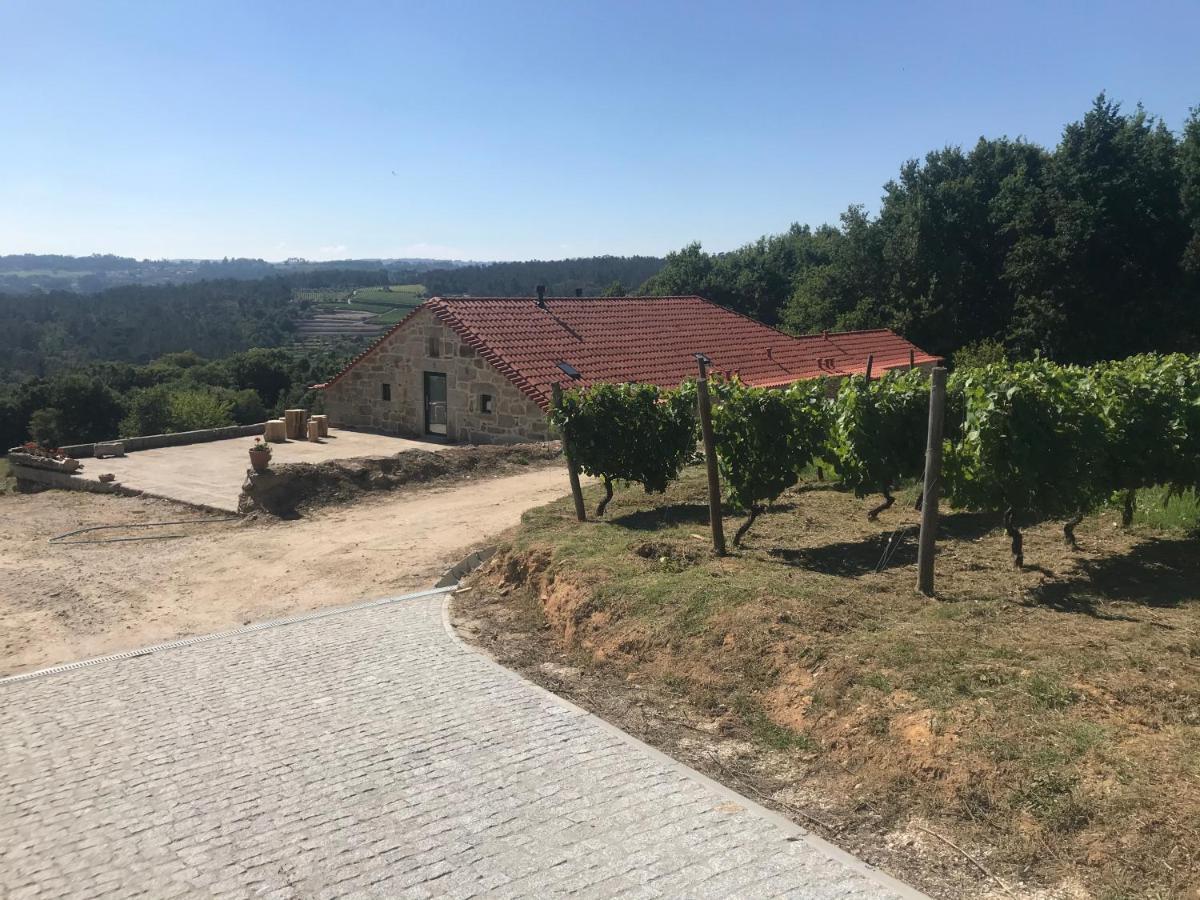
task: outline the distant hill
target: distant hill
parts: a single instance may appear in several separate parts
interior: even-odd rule
[[[146,260],[103,254],[80,257],[59,255],[15,254],[0,257],[0,293],[27,294],[55,291],[94,293],[111,288],[137,284],[150,286],[225,279],[248,280],[281,275],[339,272],[385,273],[392,270],[426,270],[432,268],[448,270],[468,263],[423,258],[368,259],[323,261],[296,259],[274,262],[251,258]],[[381,277],[366,278],[352,277],[347,286],[381,283]],[[317,278],[307,281],[315,286],[323,279]]]
[[[275,262],[252,258],[144,260],[101,253],[82,257],[59,255],[17,254],[0,257],[0,294],[34,294],[62,291],[88,294],[130,285],[151,286],[192,283],[204,280],[253,280],[277,276],[287,277],[295,286],[351,288],[379,284],[426,284],[430,294],[530,295],[538,284],[545,284],[551,294],[568,295],[579,289],[590,295],[620,288],[631,292],[664,267],[664,259],[645,256],[622,257],[612,256],[558,260],[535,260],[515,262],[476,262],[419,258],[355,259],[320,261],[293,259]]]
[[[598,256],[563,260],[480,263],[421,271],[410,270],[405,278],[399,278],[400,273],[393,273],[393,283],[419,282],[425,286],[427,295],[518,296],[532,295],[538,284],[545,285],[549,296],[571,296],[578,290],[589,296],[610,293],[633,294],[646,281],[664,268],[665,259],[647,256]]]

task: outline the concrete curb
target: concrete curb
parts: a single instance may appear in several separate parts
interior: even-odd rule
[[[526,678],[521,674],[502,665],[483,651],[467,643],[455,631],[451,617],[452,594],[447,594],[443,601],[442,624],[452,640],[465,650],[481,658],[508,677],[520,681],[552,702],[577,716],[589,718],[600,728],[668,767],[699,783],[723,800],[735,803],[749,812],[774,824],[788,841],[803,841],[816,851],[847,868],[871,879],[903,900],[931,900],[928,896],[807,830],[779,813],[769,809],[673,758],[654,747],[641,741],[585,709]]]
[[[448,570],[436,584],[436,588],[457,586],[458,582],[464,577],[474,571],[494,555],[497,549],[496,545],[491,545],[479,549],[470,554]]]

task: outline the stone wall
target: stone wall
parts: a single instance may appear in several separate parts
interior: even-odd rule
[[[114,439],[123,444],[124,452],[133,452],[141,450],[223,440],[232,438],[264,434],[265,422],[256,424],[228,426],[192,431]],[[94,456],[95,443],[64,446],[58,449],[73,458],[86,458]]]
[[[461,342],[457,334],[439,321],[429,310],[422,311],[325,391],[325,407],[331,425],[375,430],[380,432],[420,437],[425,436],[424,372],[443,373],[447,376],[447,439],[467,443],[493,443],[549,440],[550,435],[545,413],[490,364]],[[482,395],[492,396],[492,413],[482,412]],[[389,385],[390,399],[383,399],[383,386]]]

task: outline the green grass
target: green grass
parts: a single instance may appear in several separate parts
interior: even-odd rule
[[[423,285],[393,285],[385,287],[363,288],[356,290],[354,297],[356,302],[374,302],[389,305],[417,305],[425,290]]]
[[[1200,498],[1193,489],[1176,496],[1171,496],[1167,488],[1159,487],[1139,491],[1133,524],[1166,531],[1192,533],[1200,531]]]

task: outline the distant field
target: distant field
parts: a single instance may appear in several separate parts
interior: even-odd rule
[[[363,338],[363,324],[383,329],[397,323],[424,300],[425,286],[418,284],[362,288],[351,290],[311,289],[296,291],[296,299],[314,302],[316,314],[324,314],[349,311],[369,314],[354,325],[330,327],[328,321],[313,324],[311,328],[300,322],[300,331],[310,340],[334,339],[340,336]]]
[[[294,293],[295,300],[306,300],[318,303],[344,302],[350,295],[351,291],[346,289],[335,289],[319,288],[317,289],[297,289]]]
[[[354,298],[356,302],[380,302],[395,305],[403,304],[412,305],[417,305],[424,294],[425,290],[424,286],[419,284],[412,285],[392,285],[387,287],[371,288],[362,288],[355,291]]]
[[[388,312],[376,316],[370,320],[371,324],[392,325],[400,321],[409,314],[412,308],[396,308]]]

